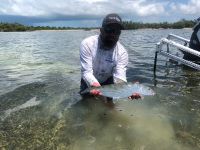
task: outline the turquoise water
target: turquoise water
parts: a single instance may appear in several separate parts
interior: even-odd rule
[[[113,107],[106,103],[100,98],[88,99],[83,102],[78,94],[80,78],[79,53],[79,44],[85,37],[99,33],[96,31],[43,31],[15,33],[0,33],[0,142],[0,149],[65,149],[74,150],[82,149],[84,150],[95,149],[105,150],[110,149],[117,150],[126,149],[153,150],[178,149],[189,150],[200,149],[200,127],[199,129],[200,117],[200,73],[183,67],[170,62],[165,58],[160,56],[158,58],[157,75],[155,80],[153,76],[153,68],[155,49],[155,45],[162,37],[166,37],[168,33],[173,33],[189,39],[192,29],[170,30],[155,30],[148,29],[144,30],[123,31],[120,40],[129,52],[129,62],[127,74],[128,81],[138,81],[143,84],[151,87],[156,91],[156,96],[146,97],[142,100],[135,101],[131,101],[124,99],[117,101]]]

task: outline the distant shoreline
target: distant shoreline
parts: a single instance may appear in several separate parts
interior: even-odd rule
[[[65,31],[69,32],[82,31],[99,31],[99,29],[83,30],[85,29],[71,29],[67,30],[69,29],[63,30],[59,30],[51,29],[53,30],[49,29],[51,30],[36,30],[28,31],[30,30],[24,31],[5,31],[7,32],[3,31],[0,31],[0,33],[1,33],[5,32],[3,33],[10,32],[60,32],[64,31],[65,33]],[[122,31],[125,31],[140,30],[167,30],[172,29],[174,28],[141,28],[137,29],[127,29]],[[184,30],[182,29],[188,30],[192,30],[192,28],[183,28],[179,29],[174,29],[175,30]]]
[[[51,29],[53,30],[50,29],[48,30],[35,30],[30,32],[41,31],[74,31],[85,30],[83,29],[69,29],[59,30]]]
[[[20,32],[39,31],[73,31],[82,30],[86,31],[95,30],[99,30],[100,27],[59,27],[41,26],[27,26],[17,23],[0,23],[0,32]],[[172,23],[165,22],[157,23],[146,23],[140,22],[124,21],[123,24],[125,30],[129,30],[146,29],[183,29],[192,28],[195,24],[195,22],[191,20],[187,20],[183,19],[182,20]]]
[[[99,29],[92,29],[88,30],[80,29],[71,29],[59,30],[51,29],[53,30],[50,29],[48,30],[39,30],[29,31],[31,32],[35,32],[42,31],[43,32],[48,31],[52,32],[59,31],[57,32],[68,31],[99,31]],[[28,32],[27,30],[26,32]]]
[[[4,32],[41,32],[39,31],[44,32],[55,32],[58,31],[56,32],[68,31],[72,32],[77,31],[99,31],[99,29],[92,29],[88,30],[82,29],[65,29],[61,30],[53,29],[49,29],[47,30],[34,30],[20,31],[0,31],[1,33]],[[136,30],[163,30],[174,29],[172,28],[139,28],[137,29],[126,29],[123,31]],[[187,30],[191,30],[192,28],[193,27],[189,28],[180,28],[180,30],[183,29]]]
[[[83,30],[85,29],[72,29],[66,30],[68,29],[64,30],[55,30],[51,29],[53,30],[35,30],[30,32],[39,31],[60,31],[58,32],[63,31],[99,31],[99,29]],[[137,29],[126,29],[123,31],[136,30],[162,30],[173,29],[171,28],[155,28],[157,29],[153,28],[141,28]],[[189,30],[193,28],[180,28],[183,29],[189,29]]]

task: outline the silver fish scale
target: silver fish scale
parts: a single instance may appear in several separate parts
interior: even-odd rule
[[[127,83],[125,84],[115,84],[102,86],[99,88],[98,88],[101,92],[103,96],[110,97],[114,99],[126,98],[126,97],[130,96],[134,93],[138,93],[143,96],[150,96],[155,94],[153,90],[150,88],[144,85],[137,83]]]

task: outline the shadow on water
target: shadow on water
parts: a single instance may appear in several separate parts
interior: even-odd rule
[[[46,96],[45,93],[44,88],[46,84],[45,83],[35,82],[36,83],[31,83],[26,85],[20,86],[22,87],[17,88],[11,92],[5,94],[0,96],[0,111],[2,111],[10,108],[15,107],[26,102],[28,100],[36,96],[40,99],[40,97],[44,97]]]
[[[77,96],[77,90],[74,86],[72,80],[64,78],[59,74],[49,74],[47,79],[44,83],[40,82],[27,84],[17,88],[11,92],[1,95],[0,100],[1,101],[0,105],[1,115],[2,120],[0,120],[0,148],[13,149],[17,148],[20,149],[30,149],[41,148],[39,149],[48,148],[53,149],[60,144],[62,148],[62,142],[63,143],[69,145],[70,138],[63,132],[62,128],[63,123],[67,122],[67,124],[71,117],[67,115],[65,119],[60,120],[60,118],[65,118],[63,115],[67,113],[68,108],[73,104],[75,100],[79,101],[80,96]],[[40,103],[34,104],[35,101]],[[59,141],[63,139],[61,144]],[[26,103],[30,101],[32,103]],[[63,133],[57,133],[58,131]]]

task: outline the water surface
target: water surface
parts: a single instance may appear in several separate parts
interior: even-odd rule
[[[157,75],[155,80],[153,74],[153,67],[155,51],[155,45],[162,37],[166,37],[170,33],[179,35],[189,39],[192,32],[192,29],[168,30],[158,29],[160,30],[145,29],[141,30],[123,31],[120,40],[128,51],[129,55],[129,62],[127,74],[128,81],[138,81],[143,84],[151,87],[157,92],[155,96],[144,97],[144,99],[139,101],[129,101],[126,99],[122,99],[116,102],[114,108],[110,108],[104,103],[102,99],[95,98],[82,101],[78,93],[79,89],[80,76],[79,55],[79,46],[81,41],[86,37],[91,35],[98,34],[98,31],[42,31],[33,32],[0,33],[0,131],[0,149],[67,149],[71,150],[108,149],[118,149],[163,150],[167,149],[180,150],[194,150],[200,148],[200,130],[199,126],[200,120],[200,73],[194,70],[185,68],[183,66],[172,63],[162,56],[158,56]],[[6,115],[5,112],[13,112]]]

